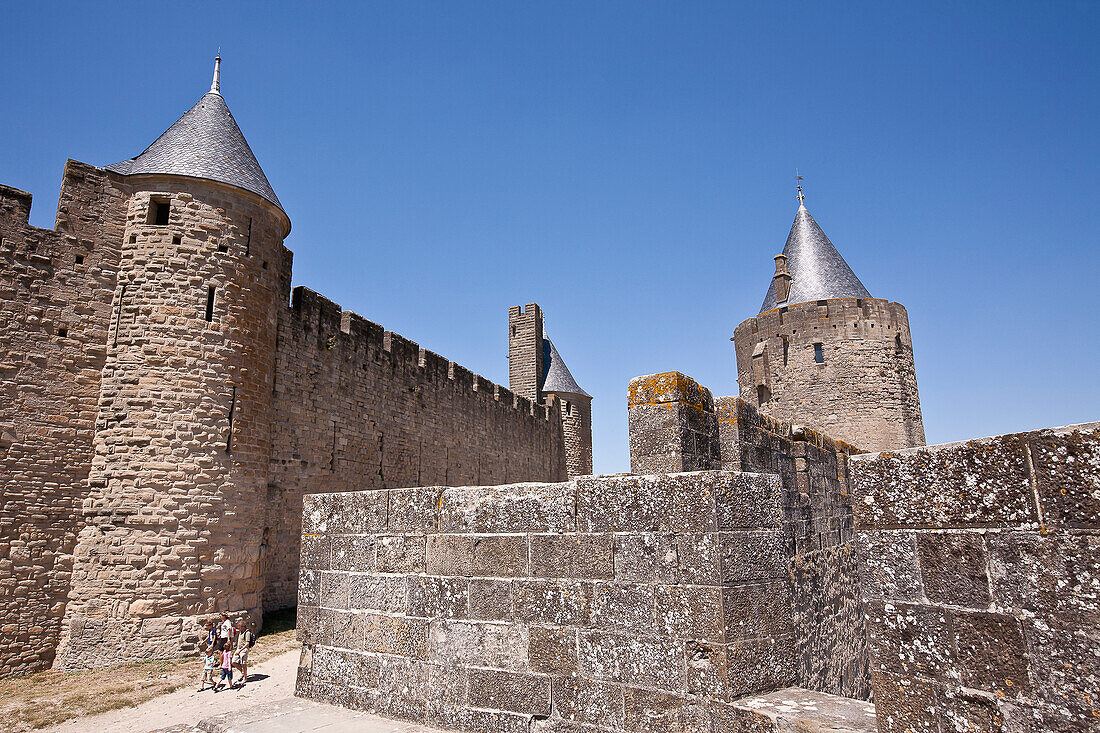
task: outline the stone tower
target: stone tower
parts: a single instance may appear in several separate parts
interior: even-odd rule
[[[523,308],[513,305],[509,310],[509,386],[514,393],[536,402],[558,403],[562,419],[567,468],[569,477],[592,474],[592,429],[591,396],[578,385],[553,343],[545,334],[542,310],[537,304],[532,303]]]
[[[192,642],[200,615],[221,610],[246,611],[258,621],[263,583],[261,544],[269,457],[280,274],[290,253],[282,245],[291,223],[220,93],[218,58],[210,91],[139,156],[106,168],[126,180],[125,221],[98,405],[88,495],[83,504],[83,527],[77,537],[72,580],[58,655],[62,667],[100,666],[122,660],[177,654]]]
[[[799,186],[799,207],[782,253],[775,257],[775,272],[759,314],[739,324],[734,335],[740,396],[766,413],[781,420],[805,424],[872,452],[924,445],[925,441],[907,312],[901,304],[872,297],[808,211]]]

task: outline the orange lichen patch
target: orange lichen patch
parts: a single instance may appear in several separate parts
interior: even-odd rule
[[[677,402],[685,404],[701,409],[710,410],[713,403],[711,392],[690,377],[679,372],[674,371],[651,375],[641,376],[631,380],[628,389],[628,403],[630,407],[655,404]]]

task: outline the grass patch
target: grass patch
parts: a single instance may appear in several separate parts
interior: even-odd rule
[[[0,680],[0,729],[20,733],[56,725],[74,718],[84,717],[137,705],[154,698],[197,683],[201,666],[195,656],[176,659],[159,659],[123,664],[103,669],[62,672],[53,670]],[[265,614],[263,627],[250,654],[250,666],[301,647],[295,636],[296,609],[291,608]]]

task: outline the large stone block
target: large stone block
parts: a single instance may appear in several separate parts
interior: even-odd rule
[[[956,612],[954,616],[954,624],[962,682],[966,686],[1010,697],[1025,695],[1030,691],[1028,650],[1019,621],[1013,617],[1000,614],[975,612]]]
[[[405,489],[388,489],[389,503],[389,531],[396,533],[429,533],[439,531],[440,495],[443,491],[443,487],[420,487]]]
[[[340,649],[334,649],[322,646],[314,648],[312,655],[312,678],[320,681],[338,683],[359,687],[377,687],[380,667],[379,659],[376,655]]]
[[[428,624],[426,620],[370,613],[356,614],[356,635],[362,639],[361,648],[367,651],[400,656],[412,659],[424,659],[427,653],[428,641]]]
[[[449,576],[515,577],[528,575],[528,545],[526,535],[431,535],[427,541],[427,572],[432,575]]]
[[[853,545],[857,555],[862,596],[866,599],[896,601],[920,601],[923,590],[917,561],[915,533],[898,530],[877,531],[865,530],[857,533]]]
[[[661,586],[656,589],[655,601],[657,622],[657,627],[661,635],[677,639],[692,639],[710,641],[721,641],[725,635],[721,588],[702,586]]]
[[[983,536],[974,532],[956,533],[923,532],[916,538],[923,587],[927,597],[934,602],[960,606],[987,607],[991,600],[989,578],[987,572],[988,559]]]
[[[605,630],[628,629],[642,633],[652,633],[656,627],[656,618],[655,591],[652,585],[624,583],[595,583],[592,610],[592,625]]]
[[[614,576],[613,550],[613,536],[609,534],[579,534],[553,535],[531,534],[530,539],[530,574],[537,577],[590,579],[606,579]]]
[[[788,557],[793,554],[793,547],[788,547],[786,538],[780,530],[721,532],[718,535],[722,584],[731,585],[754,581],[782,578],[786,577]]]
[[[624,721],[626,730],[650,733],[696,733],[710,729],[710,719],[704,703],[700,700],[659,691],[626,687],[624,691]]]
[[[949,610],[933,606],[875,601],[865,603],[872,667],[887,672],[959,682],[958,665],[955,650],[953,615]]]
[[[538,624],[581,626],[588,625],[591,611],[593,584],[575,581],[541,580],[515,580],[512,589],[513,613],[517,620]]]
[[[512,618],[512,585],[510,580],[500,580],[479,578],[469,580],[469,613],[471,618],[483,620],[507,620]]]
[[[856,524],[859,529],[912,528],[1033,527],[1039,524],[1033,501],[1027,443],[1025,435],[1009,435],[994,438],[877,454],[853,456],[849,459],[850,480]]]
[[[408,615],[429,618],[445,617],[450,618],[466,618],[469,613],[469,594],[467,581],[463,579],[434,577],[430,576],[413,576],[408,578]]]
[[[789,581],[770,581],[723,588],[722,591],[726,637],[728,641],[769,636],[782,637],[792,634],[793,617],[791,591]]]
[[[390,573],[416,573],[425,571],[425,537],[418,536],[390,535],[392,536],[377,536],[375,545],[376,555],[376,568],[379,572]]]
[[[407,579],[403,576],[355,573],[348,575],[349,593],[348,607],[353,610],[371,610],[392,613],[404,613],[406,608]]]
[[[429,660],[437,664],[488,667],[509,670],[523,671],[528,669],[528,630],[526,626],[517,624],[436,619],[431,622],[429,637]]]
[[[875,707],[879,733],[941,733],[940,712],[943,708],[944,691],[941,684],[882,672],[873,672],[872,683],[875,693]]]
[[[443,492],[440,513],[440,531],[447,533],[565,532],[575,529],[575,489],[572,483],[542,484],[528,483],[491,487],[448,488]]]
[[[1050,526],[1095,529],[1100,528],[1100,422],[1042,431],[1030,435],[1031,455],[1035,472],[1036,486],[1043,512],[1043,521]]]
[[[735,473],[726,481],[719,484],[717,494],[718,528],[725,530],[750,529],[777,529],[781,527],[783,494],[782,484],[779,477],[773,474]]]
[[[689,474],[635,476],[619,475],[578,478],[578,531],[589,532],[709,532],[716,530],[715,497],[719,487],[733,480],[732,475],[720,471]]]
[[[543,675],[502,671],[489,669],[470,669],[469,674],[469,701],[472,706],[540,716],[550,715],[551,693],[550,677]]]
[[[658,533],[615,534],[614,562],[615,580],[622,582],[658,583],[719,584],[718,544],[716,533],[688,533],[682,534]]]
[[[624,722],[623,713],[623,687],[611,684],[582,675],[569,675],[553,678],[552,696],[556,710],[563,720],[585,726],[584,730],[592,730],[586,726],[598,726],[602,729],[622,730]]]
[[[577,672],[577,654],[578,630],[568,628],[530,626],[529,631],[529,663],[532,671],[558,675],[571,675]]]
[[[640,684],[672,690],[683,689],[686,677],[684,644],[666,638],[640,636],[594,631],[582,631],[579,638],[578,658],[581,674],[594,678],[628,684]]]
[[[334,535],[330,537],[331,569],[341,571],[368,572],[376,569],[376,546],[372,535]]]

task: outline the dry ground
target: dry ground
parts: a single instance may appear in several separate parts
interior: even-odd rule
[[[58,724],[71,719],[134,706],[151,699],[197,683],[200,669],[197,657],[126,664],[106,669],[70,672],[47,671],[25,676],[0,680],[0,730],[16,732],[30,731]],[[294,630],[295,616],[294,608],[265,615],[263,629],[250,655],[250,666],[265,660],[298,648]]]

